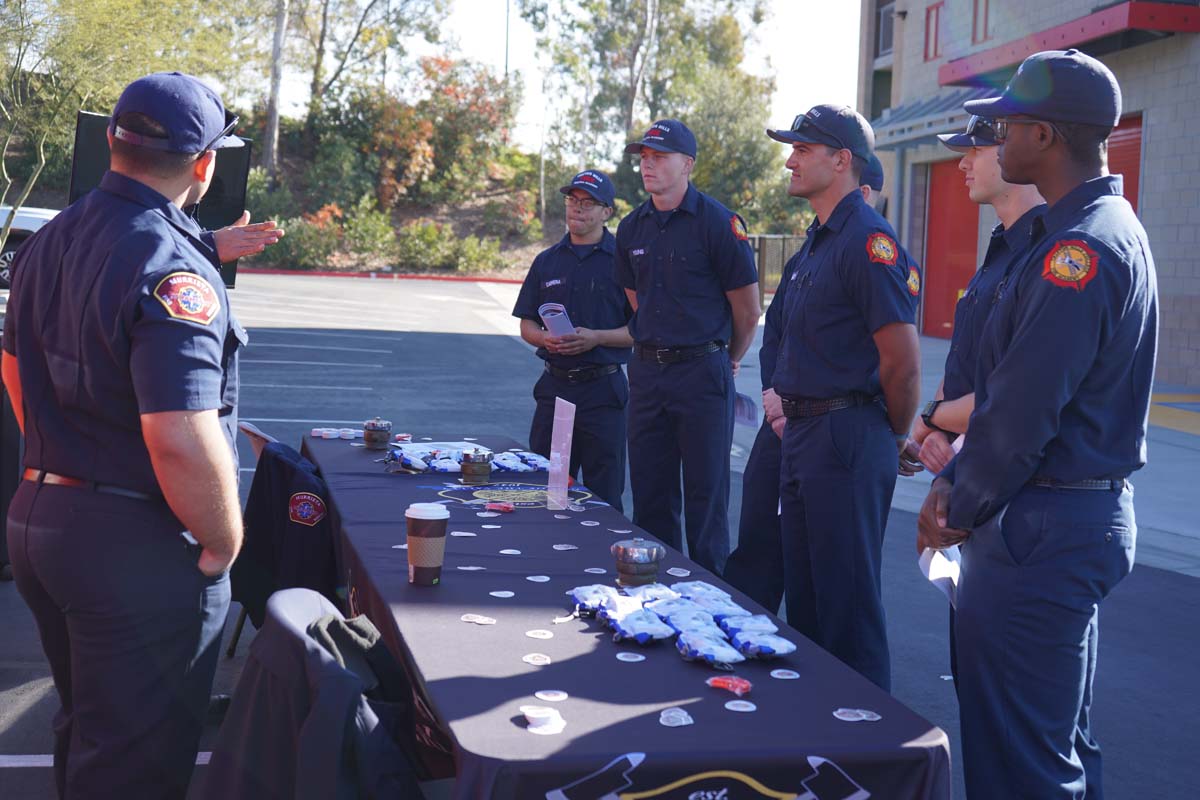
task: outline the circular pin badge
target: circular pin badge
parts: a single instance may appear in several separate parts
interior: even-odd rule
[[[633,663],[640,662],[645,660],[645,656],[641,654],[627,651],[616,653],[616,658],[621,661],[629,663]]]
[[[799,673],[788,669],[775,669],[770,674],[772,678],[783,680],[795,680],[800,677]]]
[[[515,596],[515,592],[506,590],[499,590],[490,592],[488,593],[493,597],[507,599]]]
[[[757,711],[757,706],[751,702],[743,700],[732,700],[725,703],[725,707],[727,710],[745,713]]]
[[[472,565],[464,565],[462,566],[458,566],[457,569],[463,571],[482,571],[486,569],[486,568],[482,566]]]
[[[392,546],[392,549],[397,549],[406,550],[408,546],[407,544],[398,544],[400,545],[396,545]]]
[[[553,544],[553,549],[557,551],[571,551],[579,549],[578,546],[571,544]]]
[[[555,514],[554,517],[555,519],[564,520],[570,519],[569,515],[561,514]]]
[[[553,638],[554,634],[550,631],[542,629],[536,629],[525,632],[525,635],[530,638],[544,640]]]
[[[485,524],[481,526],[484,529],[499,529],[503,526],[495,524]]]
[[[535,698],[547,702],[562,702],[568,699],[569,696],[567,692],[559,690],[542,690],[534,693]]]
[[[532,575],[526,577],[526,580],[531,582],[538,583],[545,583],[550,581],[550,577],[543,575]]]
[[[463,531],[451,531],[449,536],[456,537],[477,537],[477,534],[473,532]]]
[[[483,511],[481,512],[476,512],[476,516],[483,518],[490,518],[499,516],[499,512]]]
[[[584,568],[584,572],[590,574],[605,574],[606,570],[603,568],[593,567],[588,568]]]
[[[499,551],[500,554],[509,555],[520,555],[522,551],[515,549],[503,549]]]
[[[581,525],[591,527],[599,526],[600,522],[593,520],[585,520],[580,522]]]
[[[522,659],[524,662],[534,666],[546,666],[552,663],[552,661],[550,657],[544,654],[538,653],[532,653],[524,656]]]
[[[839,708],[833,712],[833,716],[840,720],[850,722],[856,722],[865,720],[862,714],[858,709]]]
[[[673,567],[666,570],[667,574],[676,577],[687,577],[691,575],[691,571],[683,568]]]

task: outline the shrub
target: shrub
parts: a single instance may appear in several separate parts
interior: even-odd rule
[[[364,153],[352,141],[330,132],[318,144],[312,161],[305,173],[304,180],[307,196],[325,204],[334,204],[350,208],[363,194],[374,193],[376,186],[376,177],[379,167],[378,155]]]
[[[484,272],[490,270],[505,268],[506,264],[501,255],[499,241],[495,239],[486,238],[480,239],[473,236],[467,236],[459,241],[457,268],[459,272]]]
[[[502,200],[491,200],[483,208],[483,223],[485,231],[494,236],[517,239],[522,242],[530,242],[539,241],[542,236],[542,225],[537,215],[536,200],[533,192],[525,191],[512,192]]]
[[[277,243],[269,248],[259,257],[268,263],[284,269],[309,270],[320,270],[328,267],[330,259],[339,246],[341,230],[337,222],[341,212],[334,207],[327,206],[315,214],[287,220],[282,225],[286,235]]]
[[[352,255],[375,260],[380,259],[391,260],[396,256],[397,242],[394,228],[388,214],[376,210],[373,198],[365,194],[346,216],[344,228],[344,243]]]
[[[427,220],[417,220],[406,225],[397,232],[397,256],[399,268],[404,271],[453,271],[469,273],[503,268],[506,264],[500,254],[499,240],[489,238],[480,239],[473,236],[459,237],[449,225]]]
[[[250,170],[247,180],[246,207],[252,214],[252,221],[291,219],[299,215],[301,210],[291,190],[281,182],[273,189],[269,188],[266,170],[260,166]]]

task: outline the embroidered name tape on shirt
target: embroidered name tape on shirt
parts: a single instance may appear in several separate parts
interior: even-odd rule
[[[289,504],[289,519],[294,522],[311,527],[315,525],[325,518],[327,511],[325,503],[322,498],[312,493],[306,492],[297,492],[290,497]]]
[[[548,281],[543,284],[543,288],[549,288],[555,286],[560,285],[564,282],[560,279],[553,279]]]
[[[1073,288],[1077,291],[1082,291],[1095,274],[1098,264],[1099,255],[1081,240],[1065,240],[1057,242],[1045,257],[1042,277],[1056,286]]]
[[[866,247],[869,258],[872,262],[895,265],[898,257],[898,248],[894,241],[886,234],[877,232],[870,235],[867,241]]]
[[[200,276],[186,272],[175,272],[164,277],[155,288],[154,295],[172,317],[200,323],[206,325],[210,324],[220,312],[221,308],[217,292],[210,283]]]

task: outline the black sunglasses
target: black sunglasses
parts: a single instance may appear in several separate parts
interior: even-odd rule
[[[837,145],[837,149],[849,149],[844,143],[840,137],[828,131],[806,113],[796,116],[793,121],[790,131],[794,133],[804,134],[806,128],[813,128],[825,137],[834,141]]]
[[[209,151],[218,141],[227,136],[235,129],[239,121],[239,117],[226,109],[225,114],[226,127],[204,147],[201,152]]]

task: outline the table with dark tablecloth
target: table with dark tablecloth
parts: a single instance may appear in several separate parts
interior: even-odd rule
[[[734,694],[707,686],[705,680],[722,672],[682,659],[671,641],[645,646],[615,642],[598,621],[575,618],[555,624],[571,612],[570,588],[614,581],[613,542],[645,533],[577,486],[571,496],[583,511],[549,511],[544,506],[545,473],[493,473],[491,486],[462,487],[454,474],[388,474],[376,460],[381,455],[345,441],[309,439],[303,448],[325,478],[339,526],[350,613],[368,615],[402,663],[435,723],[453,744],[457,798],[592,800],[600,798],[808,798],[812,800],[950,797],[949,745],[946,734],[776,619],[781,635],[797,643],[797,652],[779,659],[738,664],[734,673],[752,681],[753,713],[725,709]],[[409,503],[448,501],[450,531],[474,533],[474,537],[448,536],[442,583],[431,588],[408,584],[404,512]],[[702,579],[729,591],[742,607],[763,614],[751,600],[670,548],[662,568],[690,569],[688,578],[661,577],[665,582]],[[530,734],[520,709],[523,705],[554,705],[566,720],[564,732],[547,736]],[[487,498],[535,504],[495,516],[480,516]],[[660,710],[686,708],[695,724],[669,728],[659,723]],[[843,722],[832,715],[838,708],[869,709],[882,717],[879,721]],[[544,703],[533,696],[544,689],[567,692],[564,702]],[[478,443],[500,451],[516,443],[482,436]],[[460,621],[468,612],[493,617],[495,626]],[[550,656],[549,666],[533,666],[522,659],[533,652]],[[800,679],[778,680],[769,674],[780,667],[796,671]],[[630,650],[646,655],[643,661],[626,664],[615,656]],[[551,630],[550,640],[527,637],[530,630]],[[511,598],[491,597],[493,591],[513,591]],[[555,550],[554,544],[576,544],[576,550]],[[585,568],[604,568],[605,575],[588,574]],[[528,576],[549,576],[546,582],[529,582]]]

